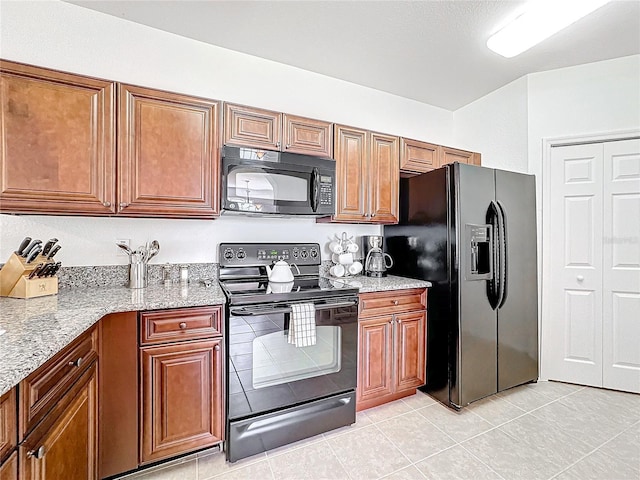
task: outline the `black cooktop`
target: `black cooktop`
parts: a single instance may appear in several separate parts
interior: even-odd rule
[[[340,281],[320,276],[316,277],[296,277],[293,282],[285,283],[270,283],[267,278],[255,279],[234,279],[222,280],[220,283],[230,303],[234,305],[273,302],[291,302],[358,294],[358,289]]]

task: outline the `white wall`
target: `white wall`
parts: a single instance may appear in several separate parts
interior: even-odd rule
[[[27,1],[12,2],[3,0],[0,6],[0,58],[124,82],[256,106],[444,144],[452,144],[453,114],[446,110],[285,65],[213,46],[69,4],[56,1],[37,2]],[[59,256],[65,265],[99,265],[125,263],[126,258],[118,255],[113,244],[116,238],[130,238],[135,246],[149,238],[160,240],[161,252],[154,262],[193,262],[216,261],[215,244],[224,241],[264,240],[269,241],[290,240],[325,242],[332,233],[345,231],[358,235],[380,233],[379,226],[318,225],[309,219],[252,219],[224,217],[214,221],[105,218],[86,218],[0,215],[0,261],[4,260],[25,235],[45,239],[55,235],[65,245]],[[213,28],[220,19],[211,19]]]
[[[454,139],[456,147],[473,151],[481,152],[483,165],[491,167],[522,172],[528,172],[528,115],[527,94],[528,80],[525,76],[459,109],[454,112]]]

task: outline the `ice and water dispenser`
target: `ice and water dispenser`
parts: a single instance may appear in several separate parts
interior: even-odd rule
[[[488,280],[492,279],[493,273],[493,255],[492,226],[488,224],[484,225],[470,224],[465,224],[465,240],[467,248],[465,248],[467,258],[466,260],[465,279],[469,281],[478,280]]]

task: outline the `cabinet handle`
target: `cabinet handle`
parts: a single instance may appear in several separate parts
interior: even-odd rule
[[[401,324],[402,322],[402,320],[398,318],[396,320],[398,324]]]
[[[577,275],[577,277],[576,277],[578,282],[580,282],[584,281],[584,276],[582,275]]]
[[[291,148],[290,147],[290,144],[286,144],[285,147],[287,149]]]
[[[183,322],[179,323],[179,328],[181,329],[185,329],[187,328],[187,324],[186,322]]]
[[[362,217],[366,218],[368,215],[367,213],[363,213]]]
[[[107,201],[105,201],[104,203],[103,201],[103,206],[106,207],[110,207],[111,205],[111,203]]]
[[[397,306],[399,304],[399,300],[393,300],[393,304]]]
[[[75,367],[79,367],[81,366],[83,362],[83,358],[81,357],[80,356],[77,360],[68,362],[68,366]]]
[[[118,205],[122,208],[124,208],[128,206],[128,204],[124,202],[122,202]]]
[[[44,446],[40,446],[40,447],[34,450],[31,450],[27,452],[27,457],[31,457],[37,459],[41,459],[45,454],[45,448]]]
[[[371,218],[375,217],[375,215],[377,214],[373,213],[371,214]]]
[[[276,145],[277,148],[280,148],[281,143],[279,142],[277,142]]]
[[[220,349],[220,345],[215,345],[214,349],[215,351],[219,351]]]

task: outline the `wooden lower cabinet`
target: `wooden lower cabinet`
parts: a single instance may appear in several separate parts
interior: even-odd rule
[[[10,454],[17,444],[17,430],[16,407],[16,388],[13,388],[0,397],[0,464],[4,458]]]
[[[372,407],[413,394],[417,388],[425,383],[426,375],[426,297],[424,290],[412,290],[400,293],[396,292],[361,294],[359,328],[358,377],[356,407],[358,411]],[[416,299],[422,299],[422,304],[418,304],[419,310],[405,312],[407,306],[414,305]],[[379,315],[370,316],[374,311],[380,311]]]
[[[141,379],[141,406],[142,410],[140,431],[141,439],[141,463],[145,464],[195,449],[213,445],[223,440],[224,424],[223,420],[222,391],[223,374],[222,337],[212,340],[178,343],[174,344],[141,348],[140,353]]]
[[[18,480],[18,455],[15,451],[4,463],[0,464],[0,480]]]
[[[94,362],[66,395],[73,396],[72,400],[60,411],[56,408],[31,432],[19,447],[20,463],[20,478],[26,480],[97,479],[97,386],[96,363]]]

